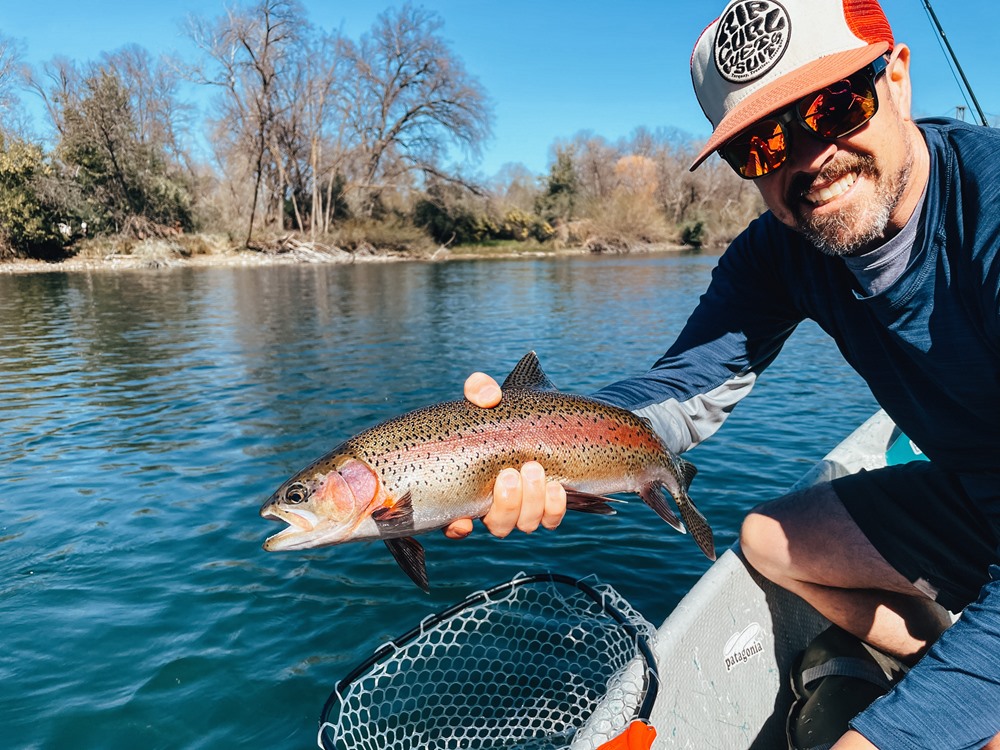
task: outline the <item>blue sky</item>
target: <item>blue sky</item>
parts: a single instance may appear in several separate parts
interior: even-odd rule
[[[475,168],[484,175],[494,175],[505,162],[520,162],[536,173],[547,171],[553,143],[587,130],[611,140],[630,134],[637,126],[677,128],[697,138],[706,138],[710,131],[691,90],[687,64],[695,38],[725,4],[687,0],[426,0],[416,3],[439,14],[445,22],[443,34],[471,73],[477,76],[495,104],[494,136]],[[82,62],[132,42],[155,52],[176,52],[190,59],[195,53],[182,32],[183,19],[192,13],[211,17],[224,11],[222,0],[131,0],[4,0],[0,5],[0,32],[23,42],[28,62],[41,63],[59,54]],[[950,115],[965,101],[920,0],[882,0],[897,39],[913,49],[914,109],[917,116]],[[1000,20],[1000,6],[993,0],[932,0],[933,6],[984,110],[994,119],[1000,117],[1000,88],[996,75],[996,29]],[[312,23],[358,38],[391,2],[304,0]]]

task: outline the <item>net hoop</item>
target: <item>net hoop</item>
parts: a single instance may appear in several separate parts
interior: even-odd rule
[[[317,743],[322,750],[389,750],[393,748],[543,750],[562,748],[594,750],[626,730],[632,721],[649,719],[660,686],[653,647],[656,630],[613,589],[591,577],[580,579],[556,573],[525,574],[476,594],[422,620],[415,628],[384,644],[339,682],[322,709]]]

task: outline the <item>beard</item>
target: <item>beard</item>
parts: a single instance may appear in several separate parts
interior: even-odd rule
[[[818,181],[831,182],[851,172],[869,179],[874,186],[874,195],[871,201],[861,205],[856,205],[830,215],[820,216],[807,216],[798,200],[789,202],[799,230],[817,249],[831,256],[850,256],[862,253],[884,236],[892,214],[901,201],[913,167],[913,150],[907,144],[904,162],[895,174],[884,174],[874,156],[846,154],[843,159],[831,165],[818,176]],[[801,196],[808,189],[808,185],[793,186],[793,195]]]

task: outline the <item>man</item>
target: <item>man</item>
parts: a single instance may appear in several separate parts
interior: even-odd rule
[[[714,272],[711,285],[674,344],[646,375],[610,385],[595,395],[648,418],[673,451],[684,452],[712,434],[776,355],[798,322],[809,317],[827,331],[888,413],[931,459],[833,481],[765,504],[748,514],[740,542],[748,562],[774,582],[800,595],[841,628],[915,666],[896,688],[857,717],[835,748],[982,748],[1000,731],[1000,575],[997,526],[1000,521],[1000,223],[1000,132],[943,119],[918,123],[911,119],[910,50],[897,43],[876,0],[733,0],[698,40],[691,61],[694,89],[715,130],[692,169],[717,150],[742,177],[754,180],[769,210],[731,244]],[[565,493],[534,463],[500,473],[485,524],[496,536],[558,526],[565,511]],[[502,397],[495,381],[478,372],[466,381],[466,398],[487,408]],[[472,532],[468,518],[445,529],[455,539]],[[950,622],[944,608],[965,613],[942,637]]]

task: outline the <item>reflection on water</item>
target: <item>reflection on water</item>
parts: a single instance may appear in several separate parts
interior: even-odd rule
[[[256,516],[261,501],[290,473],[364,426],[429,402],[460,396],[463,377],[477,368],[502,377],[527,350],[535,348],[552,380],[566,390],[585,393],[651,364],[676,335],[706,284],[715,258],[651,256],[471,262],[0,276],[0,612],[6,647],[0,656],[0,720],[11,747],[216,748],[225,744],[295,748],[313,745],[316,717],[333,684],[373,648],[436,609],[524,570],[548,569],[575,575],[596,574],[657,622],[707,566],[691,540],[668,529],[641,503],[628,504],[615,518],[569,518],[559,531],[499,541],[480,533],[461,543],[425,536],[432,593],[425,597],[401,574],[380,544],[270,555],[259,549],[264,536],[278,529]],[[691,492],[716,529],[720,546],[733,541],[745,508],[781,490],[875,407],[866,390],[815,326],[805,324],[721,434],[689,456],[701,469]]]

